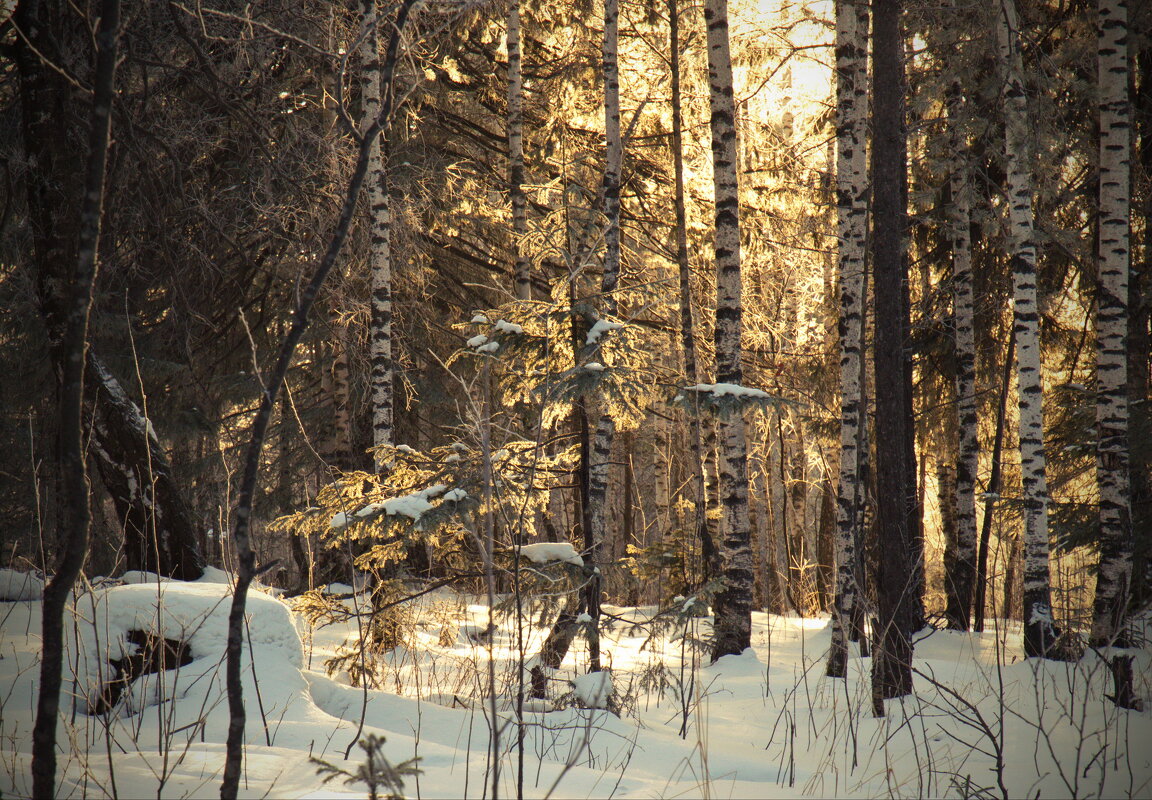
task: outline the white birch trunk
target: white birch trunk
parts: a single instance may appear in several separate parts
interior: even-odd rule
[[[514,293],[518,300],[531,300],[531,283],[530,264],[524,251],[524,241],[527,231],[526,200],[523,187],[524,181],[522,64],[521,39],[520,0],[512,0],[507,23],[508,89],[507,133],[509,152],[509,191],[513,225],[512,229],[514,258],[513,273]]]
[[[1109,646],[1123,636],[1132,572],[1132,537],[1129,489],[1128,424],[1128,385],[1126,339],[1128,320],[1130,177],[1130,104],[1128,96],[1128,29],[1126,0],[1099,0],[1098,57],[1100,154],[1099,159],[1099,229],[1097,321],[1097,416],[1098,428],[1097,477],[1100,495],[1100,558],[1095,596],[1092,641],[1096,646]]]
[[[740,236],[737,161],[738,150],[728,23],[727,0],[705,0],[704,10],[707,33],[715,207],[716,325],[715,331],[716,383],[738,383],[742,382]],[[721,533],[722,588],[715,598],[715,634],[713,661],[727,654],[739,654],[750,645],[753,570],[749,527],[746,430],[743,415],[736,412],[718,422],[718,466],[722,512]]]
[[[954,504],[956,524],[954,574],[945,577],[949,585],[947,618],[951,628],[969,630],[976,568],[977,528],[975,495],[979,453],[977,404],[975,375],[974,296],[972,269],[970,186],[967,144],[958,126],[958,107],[962,97],[959,85],[955,85],[949,101],[949,120],[955,164],[951,182],[950,234],[953,265],[955,377],[957,400],[957,427],[959,438],[959,460],[955,469],[955,497],[946,501]]]
[[[868,7],[866,1],[838,0],[836,7],[836,62],[837,128],[836,173],[840,307],[840,375],[841,397],[840,463],[836,518],[838,531],[835,548],[836,596],[832,617],[832,641],[826,673],[832,677],[846,677],[847,633],[857,601],[858,588],[855,579],[857,564],[856,542],[860,540],[864,515],[861,458],[861,433],[866,422],[861,383],[864,326],[863,322],[868,183],[866,143],[867,107],[867,47]]]
[[[1014,0],[1001,0],[1001,12],[997,31],[1001,67],[1004,73],[1005,149],[1009,214],[1009,243],[1014,282],[1014,335],[1016,339],[1019,391],[1020,445],[1024,514],[1024,560],[1023,600],[1026,656],[1045,656],[1052,647],[1056,634],[1051,615],[1046,460],[1044,445],[1041,357],[1035,262],[1036,252],[1033,230],[1032,179],[1030,173],[1031,156],[1027,102],[1022,77],[1022,63],[1018,41],[1018,26]]]
[[[379,137],[372,146],[366,178],[370,211],[369,235],[370,239],[371,308],[370,343],[370,386],[373,415],[373,444],[378,447],[393,444],[393,392],[391,258],[390,248],[391,212],[388,191],[386,145],[389,125],[385,124]],[[361,54],[364,77],[362,130],[367,130],[381,113],[385,88],[382,84],[379,27],[375,0],[364,0],[362,7],[362,35]]]

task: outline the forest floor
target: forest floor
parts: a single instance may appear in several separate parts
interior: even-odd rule
[[[586,679],[587,644],[578,636],[545,701],[526,701],[517,726],[517,670],[547,633],[531,617],[517,630],[514,612],[500,610],[494,635],[486,636],[490,611],[481,599],[443,590],[414,601],[396,631],[404,642],[377,663],[378,689],[355,688],[344,669],[329,676],[324,665],[358,629],[355,619],[312,629],[284,601],[253,591],[244,668],[248,743],[241,797],[365,797],[363,783],[324,782],[314,758],[355,773],[365,754],[355,743],[368,734],[386,737],[382,753],[394,765],[417,757],[420,773],[404,778],[405,797],[492,797],[491,737],[493,704],[499,728],[498,796],[514,797],[522,774],[524,796],[567,798],[890,797],[1152,797],[1152,712],[1118,711],[1109,700],[1111,673],[1096,653],[1070,664],[1023,658],[1020,626],[995,621],[983,635],[926,630],[916,638],[914,696],[888,703],[886,718],[872,717],[868,658],[852,658],[847,681],[824,677],[828,620],[753,614],[753,649],[709,666],[706,652],[692,644],[708,634],[708,619],[675,614],[671,626],[654,635],[646,623],[657,609],[605,607],[614,621],[601,640],[613,692],[606,704],[596,691],[608,685]],[[76,598],[60,733],[60,797],[218,797],[228,720],[222,656],[229,592],[223,572],[195,584],[148,582],[90,589]],[[38,664],[40,602],[0,602],[0,797],[28,795]],[[140,650],[125,641],[128,630],[147,630],[188,644],[190,664],[140,677],[125,688],[110,713],[89,714],[115,675],[110,661]],[[1152,649],[1135,652],[1137,694],[1152,699]]]

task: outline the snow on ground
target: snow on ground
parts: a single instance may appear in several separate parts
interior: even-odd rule
[[[824,678],[822,661],[829,639],[825,620],[753,614],[753,649],[713,664],[691,642],[708,634],[708,620],[684,614],[657,638],[646,624],[657,609],[605,607],[614,626],[603,634],[605,678],[587,677],[586,643],[578,637],[562,669],[553,675],[548,700],[524,702],[524,795],[532,797],[889,797],[987,796],[1140,797],[1152,796],[1152,714],[1118,711],[1103,695],[1112,688],[1106,665],[1091,655],[1075,665],[1023,659],[1019,625],[1001,625],[983,634],[924,632],[916,643],[916,694],[889,704],[886,719],[871,717],[867,659],[852,658],[847,682]],[[407,642],[383,657],[374,689],[351,687],[346,671],[327,675],[323,664],[357,628],[355,622],[308,629],[284,601],[257,591],[248,596],[250,646],[245,646],[243,672],[248,713],[245,797],[349,798],[366,796],[362,785],[322,784],[310,755],[354,771],[363,755],[353,743],[369,732],[386,738],[384,753],[394,764],[418,756],[423,774],[406,780],[407,797],[482,797],[491,792],[489,680],[496,684],[495,712],[500,732],[500,794],[516,796],[516,676],[527,673],[546,631],[535,612],[524,616],[525,663],[518,662],[516,619],[500,611],[496,630],[488,635],[489,608],[475,598],[442,590],[415,601]],[[227,582],[168,582],[102,587],[75,598],[59,737],[62,797],[217,797],[227,731],[223,647],[230,592]],[[0,796],[27,796],[38,665],[40,602],[0,602]],[[182,668],[140,677],[113,713],[98,717],[83,713],[113,658],[133,649],[125,633],[141,627],[188,642],[193,661]],[[1151,697],[1152,658],[1146,648],[1136,654],[1138,692]],[[614,713],[597,708],[609,690]],[[344,600],[350,609],[365,599]]]

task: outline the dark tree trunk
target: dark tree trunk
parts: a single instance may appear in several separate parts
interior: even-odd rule
[[[1133,532],[1137,532],[1134,544],[1132,598],[1135,606],[1142,607],[1152,600],[1152,533],[1152,480],[1152,408],[1147,399],[1152,393],[1150,321],[1152,306],[1152,185],[1145,179],[1143,196],[1137,206],[1143,222],[1142,259],[1133,258],[1131,280],[1129,286],[1129,339],[1128,346],[1131,410],[1131,495]],[[1142,175],[1152,177],[1152,46],[1146,44],[1136,58],[1138,88],[1134,104],[1134,117],[1137,134],[1136,156]]]
[[[874,146],[872,155],[874,264],[876,324],[874,361],[876,386],[886,388],[876,396],[877,485],[879,546],[885,555],[877,561],[876,587],[879,625],[873,668],[874,714],[883,715],[883,699],[908,695],[912,690],[910,629],[916,625],[918,559],[916,555],[919,523],[911,422],[909,418],[910,386],[907,373],[908,311],[905,248],[906,209],[904,203],[906,180],[902,49],[899,0],[879,0],[874,5],[873,64]]]
[[[252,428],[239,489],[233,534],[238,570],[229,617],[226,650],[226,676],[229,716],[226,758],[220,792],[222,800],[235,800],[240,783],[246,715],[243,699],[241,677],[241,661],[247,591],[257,575],[255,554],[250,541],[250,524],[263,446],[275,403],[298,344],[308,324],[308,318],[316,297],[339,255],[347,238],[359,195],[364,185],[375,140],[392,114],[393,94],[388,90],[378,115],[363,133],[354,170],[344,197],[340,215],[323,256],[310,282],[304,286],[293,314],[290,328],[281,345],[275,365],[269,376]],[[393,74],[399,55],[401,36],[416,0],[404,0],[397,10],[382,71],[381,82],[390,89]]]
[[[95,406],[92,451],[103,482],[112,498],[124,532],[124,551],[127,569],[146,570],[168,577],[189,581],[198,579],[204,572],[205,562],[197,544],[197,527],[174,476],[170,463],[150,424],[116,379],[93,353],[89,352],[85,386]]]
[[[972,629],[976,632],[983,632],[985,623],[985,609],[987,597],[988,560],[993,516],[1002,481],[1002,456],[1006,422],[1007,404],[1015,352],[1015,337],[1009,329],[1009,342],[1005,357],[1003,377],[998,407],[990,477],[984,501],[984,513],[979,542],[975,582],[974,616]]]
[[[60,454],[66,510],[59,543],[59,559],[44,592],[42,611],[42,654],[32,757],[33,796],[41,799],[55,796],[57,732],[64,650],[64,616],[67,602],[87,556],[90,524],[89,494],[83,447],[83,408],[85,357],[89,319],[96,275],[107,160],[111,129],[111,107],[114,99],[120,7],[118,0],[103,0],[96,30],[96,58],[91,80],[92,91],[88,151],[83,177],[74,260],[69,266],[68,292],[57,297],[63,334],[54,352],[60,376]],[[46,109],[36,107],[36,90],[49,88],[55,79],[39,80],[48,69],[30,49],[43,42],[30,42],[19,50],[26,133],[33,131]],[[22,3],[16,20],[25,34],[35,37],[44,30],[37,5]],[[69,90],[56,85],[50,95],[58,99]],[[74,209],[73,198],[65,208]]]
[[[36,164],[27,184],[27,202],[40,304],[55,367],[62,376],[67,358],[65,343],[72,279],[66,272],[76,264],[81,244],[76,207],[86,192],[82,144],[76,137],[89,123],[75,118],[77,105],[71,101],[74,89],[56,70],[56,66],[84,74],[74,43],[85,40],[87,29],[80,30],[84,19],[62,3],[22,3],[15,20],[32,47],[18,46],[16,59],[20,76],[24,151],[29,161]],[[89,368],[84,370],[86,411],[81,418],[93,428],[87,432],[102,481],[113,500],[124,530],[127,567],[157,572],[168,577],[191,579],[201,576],[204,563],[197,544],[196,528],[180,489],[172,479],[170,465],[146,418],[90,353],[79,353]]]

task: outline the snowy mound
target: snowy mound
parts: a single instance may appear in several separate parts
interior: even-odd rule
[[[141,652],[133,631],[187,645],[193,662],[179,669],[167,669],[167,681],[148,674],[137,679],[125,695],[124,712],[133,713],[156,702],[183,699],[193,685],[200,685],[197,694],[203,700],[205,691],[214,705],[223,697],[223,669],[232,592],[228,584],[169,581],[160,584],[140,583],[102,589],[79,598],[76,612],[94,624],[80,626],[77,646],[80,656],[76,680],[85,689],[79,702],[82,711],[100,707],[99,699],[110,679],[116,677],[114,663]],[[287,605],[261,592],[249,592],[245,611],[248,621],[244,660],[255,659],[261,673],[272,667],[287,687],[300,680],[299,670],[303,665],[303,648]]]
[[[0,601],[22,601],[39,600],[43,597],[44,582],[38,577],[29,573],[24,573],[9,569],[4,568],[0,570]]]

